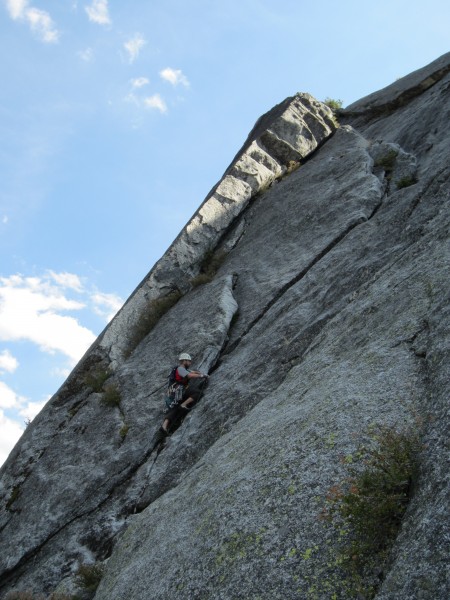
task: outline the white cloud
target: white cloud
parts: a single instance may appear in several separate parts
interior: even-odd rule
[[[9,220],[8,216],[6,215],[5,214],[2,218],[2,222],[3,224],[7,224]]]
[[[118,296],[114,294],[107,294],[98,292],[98,293],[93,294],[92,299],[94,306],[94,312],[105,319],[108,322],[114,317],[117,312],[123,305],[123,300]]]
[[[18,412],[26,421],[30,421],[34,419],[34,418],[41,410],[43,408],[50,397],[45,400],[41,402],[29,402]]]
[[[162,97],[158,94],[145,98],[143,102],[146,107],[150,109],[157,109],[162,113],[166,113],[168,109],[166,104]]]
[[[160,77],[164,80],[168,81],[170,83],[174,86],[176,86],[180,84],[186,87],[190,85],[188,80],[181,70],[177,70],[168,67],[160,71]]]
[[[18,395],[8,386],[4,382],[0,381],[0,408],[13,408],[21,406],[26,399]]]
[[[59,38],[59,32],[54,27],[53,21],[48,13],[39,9],[33,8],[27,9],[26,17],[32,30],[38,34],[44,42],[51,43],[57,42]]]
[[[84,50],[77,51],[77,55],[85,62],[91,62],[93,58],[93,52],[92,48],[89,47]]]
[[[23,428],[15,421],[5,416],[3,411],[0,409],[0,466],[4,463],[6,459],[23,432]]]
[[[27,7],[29,3],[29,0],[6,0],[6,7],[10,15],[13,20],[17,20],[23,18]]]
[[[91,5],[84,7],[90,21],[94,22],[101,25],[107,25],[111,24],[111,20],[109,15],[108,4],[108,0],[93,0]]]
[[[147,43],[141,34],[137,33],[132,38],[123,44],[123,45],[128,55],[128,60],[131,65],[138,57],[143,46]]]
[[[55,27],[54,23],[48,12],[29,5],[29,0],[6,0],[6,7],[10,16],[14,20],[18,20],[27,22],[33,32],[43,41],[47,43],[56,43],[59,39],[59,32]]]
[[[138,89],[150,83],[148,78],[144,77],[140,77],[131,80],[131,84],[133,89]]]
[[[24,340],[36,345],[43,351],[52,354],[59,354],[50,360],[49,379],[55,377],[64,378],[69,375],[70,369],[81,357],[95,339],[95,335],[88,329],[80,324],[72,312],[87,308],[91,315],[97,314],[106,320],[110,320],[124,302],[115,294],[107,294],[84,284],[84,280],[74,273],[48,271],[41,275],[29,277],[18,274],[0,278],[0,340],[12,342]],[[27,398],[19,395],[0,378],[0,466],[22,433],[21,420],[31,420],[42,408],[50,396],[44,402],[37,398]],[[8,349],[3,348],[0,352],[0,373],[13,374],[18,382],[27,368],[27,359],[20,354],[20,370],[19,362]],[[22,343],[16,350],[23,350]]]
[[[50,374],[55,377],[65,379],[70,375],[71,369],[62,367],[55,367],[51,369]]]
[[[80,325],[74,317],[57,313],[70,310],[80,310],[85,304],[66,298],[58,287],[51,282],[53,276],[35,277],[24,277],[20,275],[14,275],[8,278],[0,278],[0,339],[7,341],[28,340],[38,345],[41,350],[51,353],[58,351],[69,357],[74,364],[79,359],[95,339],[94,334],[88,329]],[[67,274],[60,274],[64,278]]]
[[[13,373],[17,368],[19,364],[17,359],[8,351],[10,350],[5,350],[0,353],[0,372],[6,372]]]
[[[64,288],[68,288],[80,292],[84,289],[80,279],[77,275],[70,273],[65,272],[61,273],[56,273],[52,271],[48,271],[53,280],[60,286]]]

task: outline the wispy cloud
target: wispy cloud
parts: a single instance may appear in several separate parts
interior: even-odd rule
[[[11,18],[15,20],[23,18],[28,4],[29,4],[29,0],[6,0],[6,7],[9,13]]]
[[[131,85],[133,89],[136,89],[141,88],[150,83],[148,78],[144,77],[140,77],[131,80]]]
[[[8,216],[7,215],[3,215],[2,219],[2,223],[5,224],[7,224],[9,220]]]
[[[16,407],[20,407],[26,399],[17,395],[9,386],[4,383],[5,382],[0,381],[0,409],[8,409]]]
[[[92,48],[89,47],[84,50],[80,50],[77,54],[84,62],[91,62],[94,56]]]
[[[53,367],[50,372],[51,376],[64,379],[68,377],[71,371],[71,369],[66,367],[62,367],[58,366],[59,367]]]
[[[98,292],[92,295],[92,300],[94,307],[94,312],[103,318],[108,322],[112,319],[123,304],[123,300],[115,294],[109,294]]]
[[[140,33],[136,33],[130,40],[126,41],[123,45],[127,53],[129,63],[132,64],[138,57],[143,47],[147,42]]]
[[[1,466],[25,429],[25,424],[33,419],[45,405],[49,398],[39,402],[32,402],[27,398],[19,395],[11,388],[0,380],[0,466]],[[4,409],[7,411],[13,411],[19,416],[23,418],[23,422],[6,415]]]
[[[11,19],[26,22],[34,33],[45,43],[54,43],[58,42],[60,34],[48,12],[29,5],[29,0],[6,0],[6,7]]]
[[[5,461],[8,455],[23,432],[24,427],[22,427],[14,420],[5,416],[4,412],[0,408],[0,466]],[[0,396],[3,392],[2,384],[0,381]]]
[[[56,273],[50,270],[49,273],[50,277],[61,287],[71,289],[80,292],[83,290],[83,285],[78,275],[70,273],[64,272],[60,273]]]
[[[174,86],[182,85],[185,87],[189,87],[190,84],[187,78],[182,72],[181,70],[173,69],[168,67],[160,71],[160,77],[164,80],[170,83]]]
[[[108,0],[93,0],[90,6],[85,6],[85,10],[87,14],[90,21],[102,25],[107,25],[111,24],[111,19],[109,13]]]
[[[9,350],[5,350],[0,353],[0,374],[3,372],[13,373],[17,368],[19,364],[18,360],[11,354]]]
[[[19,414],[23,417],[28,421],[31,421],[37,415],[47,402],[49,398],[48,399],[40,402],[28,402],[20,409]]]
[[[45,11],[34,8],[29,8],[26,13],[26,17],[32,29],[44,42],[51,43],[57,42],[59,38],[59,33],[54,26],[54,24],[49,14]]]
[[[145,107],[151,109],[156,109],[163,113],[167,113],[168,109],[166,104],[163,98],[159,94],[155,94],[149,97],[144,98],[143,102]]]

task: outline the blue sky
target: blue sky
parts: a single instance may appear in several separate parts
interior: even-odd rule
[[[414,1],[395,0],[330,2],[247,0],[129,0],[0,0],[1,87],[0,96],[0,465],[21,433],[22,429],[58,388],[85,350],[166,249],[224,171],[259,116],[286,97],[302,90],[322,100],[328,97],[343,100],[345,106],[447,53],[450,6],[445,0]]]

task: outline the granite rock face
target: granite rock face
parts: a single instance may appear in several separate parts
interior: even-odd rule
[[[448,438],[450,215],[450,54],[341,112],[336,118],[326,106],[304,93],[288,99],[262,117],[216,187],[64,385],[27,430],[1,471],[0,556],[2,590],[73,590],[73,574],[81,563],[105,562],[105,574],[95,594],[96,600],[278,598],[346,598],[342,573],[331,566],[338,542],[332,529],[319,519],[328,491],[346,475],[342,457],[353,456],[373,425],[417,426],[418,416],[424,423],[420,474],[376,597],[382,600],[402,598],[443,599],[448,597]],[[152,453],[153,436],[161,422],[165,377],[182,349],[193,353],[195,366],[211,373],[203,398],[169,439],[160,454]],[[109,376],[105,386],[121,392],[120,405],[104,406],[105,389],[93,390],[92,375]]]
[[[184,293],[190,288],[191,281],[198,273],[207,253],[215,249],[219,241],[253,198],[286,172],[293,163],[299,162],[315,150],[335,131],[337,124],[331,110],[308,94],[299,94],[283,102],[261,118],[256,124],[243,147],[221,179],[165,254],[134,293],[99,340],[100,347],[116,365],[120,363],[123,355],[129,350],[130,336],[143,314],[152,310],[152,300],[165,296],[174,290]]]

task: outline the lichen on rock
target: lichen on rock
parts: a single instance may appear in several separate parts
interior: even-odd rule
[[[338,114],[339,128],[330,109],[305,93],[287,99],[260,118],[228,169],[161,260],[153,268],[64,385],[27,430],[1,472],[0,548],[1,594],[14,589],[48,593],[70,587],[80,564],[106,564],[94,600],[276,598],[349,598],[353,592],[338,552],[344,535],[322,519],[324,504],[377,428],[421,425],[422,443],[419,474],[387,562],[361,584],[379,600],[399,598],[447,599],[450,590],[446,578],[449,476],[447,466],[449,353],[448,302],[450,195],[449,55]],[[167,376],[181,350],[192,353],[195,367],[211,373],[205,394],[157,455],[152,442],[160,424]],[[105,380],[93,386],[85,376],[98,373],[120,389],[120,406],[104,407],[101,402]],[[139,339],[132,342],[138,323],[151,312]]]

